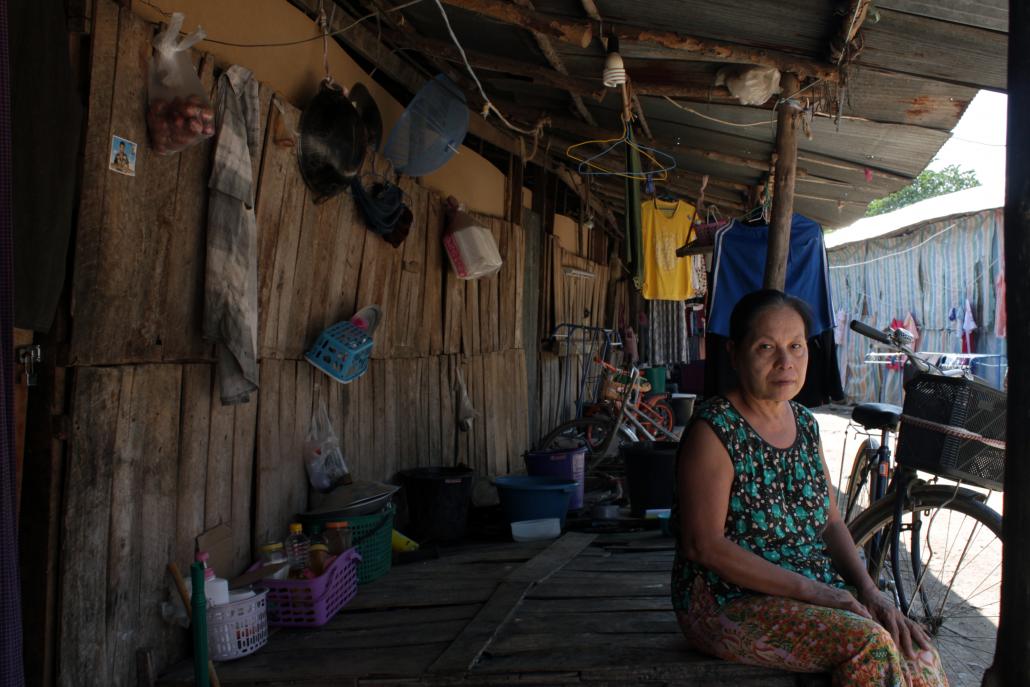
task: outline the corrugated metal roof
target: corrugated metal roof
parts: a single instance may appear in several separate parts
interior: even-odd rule
[[[797,209],[828,226],[847,225],[864,215],[864,203],[898,189],[923,170],[944,143],[978,88],[1004,88],[1006,36],[997,30],[1008,20],[1005,0],[938,0],[883,0],[877,3],[862,29],[861,51],[848,71],[840,126],[825,116],[812,121],[812,139],[800,138]],[[828,63],[829,45],[844,20],[836,0],[721,0],[666,2],[635,0],[595,0],[604,21],[657,31],[674,32],[773,51]],[[707,150],[768,163],[774,148],[775,126],[740,127],[714,122],[676,108],[661,97],[639,96],[657,146],[675,156],[682,169],[730,182],[760,184],[764,172],[751,166],[703,157],[694,151]],[[514,105],[528,124],[541,112],[552,113],[556,122],[549,132],[559,143],[584,140],[585,121],[574,127],[567,121],[580,116],[566,91],[532,82],[525,75],[511,76],[478,68],[478,72],[492,98]],[[619,47],[634,82],[689,87],[701,93],[711,87],[720,64],[696,54],[624,39]],[[507,59],[544,71],[552,69],[529,31],[451,6],[445,8],[462,45],[472,51]],[[600,75],[605,53],[597,38],[586,49],[552,38],[551,43],[570,75],[601,90]],[[775,118],[769,104],[761,109],[692,99],[680,103],[722,121],[745,125]],[[422,36],[450,41],[435,3],[425,2],[403,10],[406,21]],[[619,132],[621,101],[614,90],[601,102],[583,95],[587,107],[601,129]],[[586,24],[589,20],[580,0],[534,0],[534,9]]]

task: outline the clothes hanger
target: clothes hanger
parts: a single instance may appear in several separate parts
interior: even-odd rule
[[[637,144],[633,138],[631,123],[633,118],[628,86],[623,83],[623,111],[620,116],[623,127],[622,135],[617,138],[590,140],[571,145],[566,150],[566,155],[579,163],[578,170],[583,175],[616,176],[636,180],[646,181],[650,175],[656,181],[664,181],[668,179],[668,172],[676,168],[676,161],[673,156],[658,149]],[[651,168],[638,170],[626,169],[627,153],[638,153],[643,166]],[[596,145],[604,146],[602,150],[591,157],[584,154],[583,147]],[[618,157],[611,155],[617,151]],[[604,158],[613,158],[609,162]]]
[[[676,160],[671,155],[655,148],[639,145],[632,138],[629,124],[623,119],[623,134],[618,138],[583,141],[568,147],[565,155],[580,163],[577,170],[583,175],[614,176],[645,181],[650,174],[657,181],[668,180],[668,172],[676,168]],[[636,151],[640,156],[643,163],[649,168],[639,172],[625,169],[625,155],[627,150]],[[581,153],[582,148],[594,145],[605,146],[599,153],[588,157]],[[622,165],[617,165],[614,161],[622,159]],[[613,158],[609,162],[604,158]]]

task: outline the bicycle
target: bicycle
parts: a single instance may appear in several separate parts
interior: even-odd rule
[[[621,443],[645,440],[655,441],[661,437],[671,441],[679,441],[679,435],[665,426],[665,420],[642,401],[645,382],[636,366],[624,371],[598,359],[594,360],[619,375],[624,375],[624,380],[614,382],[616,394],[611,406],[612,414],[597,414],[574,419],[556,426],[540,441],[537,450],[544,450],[585,446],[588,451],[586,467],[588,471],[595,470],[608,458],[612,457]],[[617,436],[621,440],[616,443]]]
[[[980,685],[983,674],[992,662],[1000,602],[1001,516],[986,503],[992,490],[1000,490],[1003,477],[1005,395],[962,373],[948,375],[909,349],[911,335],[900,329],[887,334],[855,320],[851,329],[905,355],[916,375],[906,384],[905,408],[884,404],[856,405],[851,419],[870,432],[880,431],[880,439],[870,438],[860,447],[843,500],[845,519],[873,580],[907,616],[919,622],[935,641],[952,685]],[[898,448],[892,463],[891,438],[898,433]],[[929,481],[919,474],[930,473]]]
[[[651,392],[650,383],[642,379],[638,382],[641,392],[636,407],[630,409],[631,414],[636,416],[644,430],[651,436],[658,436],[658,427],[662,427],[671,432],[675,425],[675,415],[672,407],[668,401],[668,394]],[[594,357],[594,363],[599,366],[605,374],[600,401],[584,408],[582,415],[588,417],[597,415],[612,417],[619,412],[625,385],[628,381],[628,371],[616,367],[606,362],[600,357]]]

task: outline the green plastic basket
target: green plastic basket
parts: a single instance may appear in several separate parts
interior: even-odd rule
[[[357,577],[359,585],[371,582],[387,574],[391,568],[392,556],[392,535],[395,510],[394,504],[390,503],[379,512],[367,515],[351,516],[345,518],[303,515],[297,516],[307,529],[313,524],[322,524],[343,519],[348,523],[354,545],[362,559],[357,568]]]

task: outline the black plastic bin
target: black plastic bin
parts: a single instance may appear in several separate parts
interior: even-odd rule
[[[474,474],[472,469],[465,467],[428,467],[406,470],[399,473],[407,501],[409,522],[404,533],[418,542],[458,540],[465,535]]]
[[[632,515],[638,517],[643,517],[648,509],[663,509],[672,507],[676,467],[677,442],[659,441],[644,441],[623,445],[620,449],[620,455],[624,462]]]

